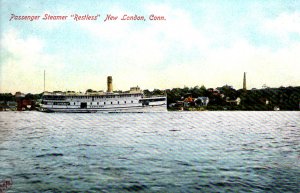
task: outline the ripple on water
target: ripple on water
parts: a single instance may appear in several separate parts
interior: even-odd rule
[[[299,192],[299,178],[300,174],[299,159],[299,135],[298,112],[284,112],[285,116],[271,112],[209,112],[193,113],[195,112],[148,114],[67,114],[42,114],[30,113],[5,113],[1,123],[5,129],[1,128],[0,141],[0,175],[11,176],[14,182],[11,192],[178,192]]]
[[[132,192],[135,191],[133,192],[138,191],[145,191],[150,188],[147,187],[147,186],[138,182],[131,182],[127,185],[124,185],[122,188],[122,190],[124,190]]]
[[[38,155],[35,157],[52,157],[65,156],[61,153],[49,153],[45,154]]]

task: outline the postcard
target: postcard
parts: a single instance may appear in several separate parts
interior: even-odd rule
[[[300,92],[299,64],[300,42],[300,1],[287,0],[283,1],[233,1],[229,0],[219,1],[131,1],[127,0],[105,1],[88,0],[84,1],[36,1],[0,0],[0,178],[0,192],[300,192],[299,184]]]

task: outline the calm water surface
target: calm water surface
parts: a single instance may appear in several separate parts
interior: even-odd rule
[[[299,181],[300,177],[300,112],[180,112],[129,114],[51,114],[35,112],[0,112],[0,180],[11,177],[14,185],[6,192],[127,192],[274,192],[300,192]]]

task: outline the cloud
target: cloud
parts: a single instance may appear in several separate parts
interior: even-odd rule
[[[296,34],[300,35],[300,12],[296,12],[292,13],[282,13],[277,17],[274,19],[267,19],[263,24],[263,30],[265,30],[270,34],[274,34],[284,38],[292,33],[296,33]]]
[[[174,64],[161,72],[162,75],[157,76],[159,80],[155,80],[157,84],[164,88],[181,87],[186,86],[190,87],[204,85],[207,87],[213,87],[213,88],[227,84],[233,86],[237,89],[242,88],[243,72],[247,72],[248,88],[260,88],[264,84],[273,87],[296,85],[300,85],[300,80],[298,76],[300,69],[297,58],[300,51],[300,43],[297,43],[290,47],[286,47],[276,50],[266,47],[258,47],[254,46],[245,39],[241,39],[232,43],[232,45],[228,47],[222,47],[211,49],[206,53],[202,59],[196,58],[191,59],[190,62]]]
[[[48,68],[50,72],[54,72],[63,68],[63,64],[58,57],[44,53],[44,49],[45,43],[44,41],[34,36],[29,36],[23,39],[20,34],[16,29],[10,29],[2,34],[1,41],[1,82],[1,92],[14,92],[18,91],[43,92],[43,70]],[[53,81],[52,86],[56,83]]]
[[[266,47],[257,47],[252,45],[247,41],[242,39],[242,40],[237,41],[231,46],[227,48],[216,49],[207,56],[208,66],[211,66],[210,71],[215,73],[216,76],[225,83],[233,85],[237,88],[241,88],[242,79],[241,78],[243,72],[248,72],[249,78],[249,87],[259,87],[265,83],[271,86],[278,86],[282,85],[286,86],[291,85],[296,85],[300,83],[299,78],[297,78],[297,72],[300,71],[300,68],[296,60],[298,56],[300,43],[298,43],[290,47],[284,47],[276,50]]]
[[[177,8],[173,8],[166,5],[145,5],[143,13],[147,21],[143,22],[129,21],[85,22],[80,22],[79,24],[82,30],[87,31],[95,43],[99,45],[97,51],[95,51],[95,58],[99,59],[98,63],[111,64],[112,74],[116,74],[115,79],[119,80],[119,89],[125,89],[133,85],[140,84],[145,88],[154,88],[161,79],[165,80],[163,72],[171,66],[180,65],[185,61],[195,57],[200,60],[200,56],[202,52],[207,49],[210,38],[204,37],[201,32],[192,22],[191,16],[187,11]],[[148,20],[148,16],[152,14],[163,16],[167,19],[164,21],[152,21]],[[107,13],[120,16],[124,15],[124,9],[115,7]],[[129,15],[134,15],[134,12],[125,12]]]
[[[227,84],[232,85],[236,88],[241,88],[243,72],[247,72],[248,82],[248,87],[260,87],[263,83],[269,86],[292,85],[300,85],[296,71],[300,71],[297,61],[300,45],[299,40],[293,40],[293,34],[299,34],[299,13],[281,13],[274,19],[265,19],[264,12],[258,16],[251,11],[242,17],[229,13],[220,5],[215,13],[210,12],[216,8],[212,3],[207,9],[206,4],[202,5],[201,9],[206,11],[199,13],[197,9],[187,9],[188,6],[179,6],[164,4],[143,3],[142,5],[126,6],[120,3],[113,6],[109,5],[102,13],[100,20],[94,21],[71,21],[66,23],[52,22],[50,27],[45,26],[49,22],[35,23],[34,29],[41,27],[32,35],[32,28],[25,28],[14,30],[2,31],[1,48],[1,92],[12,89],[34,92],[40,92],[43,88],[43,70],[46,69],[47,75],[47,90],[79,90],[84,91],[89,88],[97,90],[106,90],[106,76],[113,75],[115,89],[127,90],[131,86],[139,85],[142,89],[165,88],[202,85],[209,87],[215,87]],[[144,15],[148,21],[112,21],[104,22],[107,13],[121,17],[123,14],[132,15]],[[165,17],[165,21],[151,21],[147,18],[150,14],[161,15]],[[62,7],[65,13],[70,13],[66,7]],[[49,31],[56,31],[60,33],[49,33]],[[278,38],[283,44],[277,44]]]
[[[267,46],[257,46],[253,45],[243,36],[232,38],[229,44],[225,46],[213,46],[217,39],[227,38],[224,36],[218,37],[203,33],[202,27],[193,22],[191,13],[180,8],[176,8],[163,4],[146,4],[143,11],[145,16],[152,14],[161,15],[165,15],[166,21],[147,21],[143,23],[135,22],[118,21],[98,22],[79,22],[81,29],[87,32],[97,45],[99,43],[99,49],[94,52],[94,58],[100,63],[111,65],[102,66],[102,71],[105,72],[102,76],[113,75],[115,88],[125,90],[132,86],[138,85],[144,88],[152,89],[155,88],[164,88],[201,85],[203,84],[209,87],[215,87],[227,84],[232,85],[236,88],[242,88],[242,82],[243,72],[248,72],[249,81],[248,83],[249,87],[259,87],[266,82],[269,86],[290,85],[295,85],[299,84],[299,78],[297,78],[295,71],[299,70],[296,60],[299,47],[299,42],[293,46],[283,47],[279,47],[275,50]],[[99,84],[93,82],[99,82],[97,75],[89,75],[90,87],[99,88]],[[124,9],[118,7],[114,7],[108,13],[120,16],[124,15]],[[105,78],[103,78],[103,84],[100,84],[105,88]],[[127,12],[128,16],[133,12]],[[296,30],[290,27],[290,31]]]

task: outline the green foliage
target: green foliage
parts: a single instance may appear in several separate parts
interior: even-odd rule
[[[15,100],[15,96],[10,93],[0,93],[0,101],[14,101]]]
[[[145,96],[149,96],[153,94],[147,89],[143,91]]]
[[[152,95],[164,95],[164,91],[158,89],[154,89],[152,92]]]
[[[273,110],[276,105],[282,110],[299,110],[300,92],[300,87],[290,87],[270,88],[258,89],[243,91],[242,89],[236,90],[230,86],[226,85],[221,87],[217,87],[218,91],[214,91],[213,89],[207,89],[203,86],[197,86],[190,88],[187,87],[181,88],[166,89],[168,104],[175,103],[178,101],[182,101],[185,98],[189,96],[195,98],[204,96],[205,97],[209,97],[209,103],[206,110]],[[148,90],[144,90],[144,93],[148,95],[155,95],[165,93],[155,88],[152,92]],[[239,97],[241,101],[240,105],[229,104],[226,100],[235,100]]]
[[[86,93],[88,93],[95,92],[91,89],[88,89],[87,88]]]
[[[250,90],[245,93],[241,93],[241,101],[242,109],[249,110],[270,110],[274,109],[275,106],[277,106],[282,110],[299,110],[300,92],[300,87],[281,87],[279,88],[269,88],[257,90]],[[267,101],[270,103],[266,104],[266,102]]]
[[[276,107],[278,107],[282,110],[299,110],[300,92],[300,86],[294,87],[266,88],[262,89],[258,89],[243,91],[242,89],[236,90],[232,87],[227,85],[220,87],[218,87],[218,91],[211,89],[207,89],[202,85],[201,87],[197,86],[190,88],[186,87],[182,88],[176,88],[164,90],[154,89],[153,91],[145,90],[144,91],[145,96],[157,95],[163,95],[167,94],[167,99],[168,105],[172,103],[176,103],[178,101],[183,101],[184,98],[191,97],[195,98],[202,97],[209,97],[209,101],[208,106],[202,108],[209,110],[272,110]],[[10,93],[0,93],[0,101],[15,101],[15,96]],[[41,99],[43,93],[37,94],[29,94],[31,93],[25,95],[25,98],[33,100]],[[225,100],[234,100],[238,98],[242,99],[240,105],[230,104]],[[92,89],[88,89],[87,92],[93,91]],[[56,92],[61,92],[59,91],[53,91]]]
[[[33,94],[29,93],[25,95],[25,99],[36,100],[41,99],[42,95],[42,93],[40,94]]]

